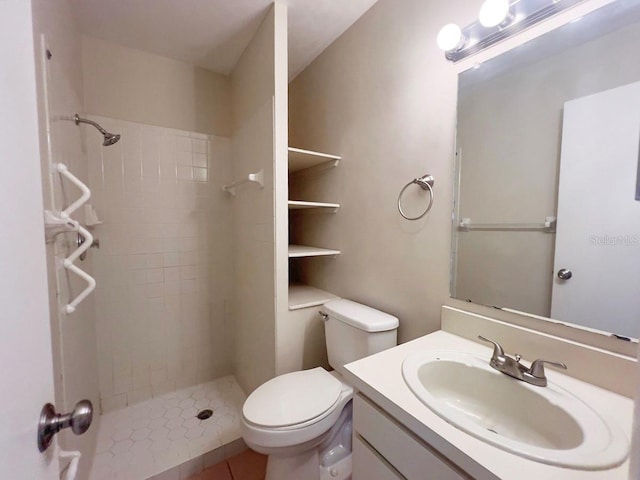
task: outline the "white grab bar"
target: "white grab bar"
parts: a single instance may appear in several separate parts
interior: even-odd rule
[[[65,259],[63,263],[66,268],[76,260],[84,253],[89,249],[93,242],[93,237],[91,233],[83,227],[76,221],[72,220],[76,225],[75,230],[86,239],[74,252]]]
[[[68,179],[77,187],[81,190],[82,194],[80,198],[79,198],[62,212],[63,217],[68,217],[90,199],[91,195],[90,189],[74,175],[70,173],[66,165],[58,162],[55,166],[56,170],[62,175]]]
[[[228,185],[223,185],[222,190],[229,193],[233,196],[235,196],[235,189],[239,186],[248,183],[253,182],[259,184],[261,188],[264,188],[264,172],[262,169],[257,172],[248,174],[247,178],[240,180]]]
[[[64,475],[64,480],[75,480],[77,473],[81,456],[81,453],[78,451],[66,451],[58,448],[58,457],[62,459],[68,459],[70,460],[66,468],[66,473],[63,469]]]
[[[93,243],[93,237],[90,232],[79,224],[77,226],[77,231],[85,238],[85,242],[81,245],[68,257],[63,262],[64,267],[76,274],[87,282],[87,287],[72,301],[65,307],[66,314],[70,314],[75,312],[77,306],[95,289],[96,285],[95,279],[79,268],[75,265],[73,263],[78,257],[88,250]]]
[[[82,278],[87,282],[87,287],[72,301],[66,305],[65,310],[66,314],[70,314],[74,313],[78,305],[95,289],[96,285],[95,279],[79,268],[73,264],[71,264],[66,268]]]
[[[89,200],[91,193],[89,188],[68,170],[67,166],[61,163],[56,163],[54,169],[80,189],[82,195],[66,209],[60,212],[45,211],[45,225],[49,231],[48,240],[51,241],[56,234],[71,231],[77,232],[85,238],[85,241],[76,249],[62,262],[64,267],[84,280],[87,284],[86,288],[69,303],[65,306],[64,310],[68,314],[75,312],[77,307],[96,287],[96,280],[73,263],[90,248],[93,243],[94,239],[92,234],[78,222],[69,216]]]

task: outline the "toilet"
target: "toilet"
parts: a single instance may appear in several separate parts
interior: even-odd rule
[[[321,311],[325,322],[325,331],[328,359],[334,370],[330,372],[320,367],[281,375],[266,382],[249,395],[243,407],[242,418],[243,437],[249,448],[268,456],[266,480],[346,480],[351,478],[352,388],[342,378],[343,368],[345,364],[392,347],[397,344],[397,330],[399,322],[396,317],[346,299],[337,299],[324,304]]]

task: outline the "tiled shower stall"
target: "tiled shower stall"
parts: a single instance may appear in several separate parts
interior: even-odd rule
[[[231,206],[220,187],[229,176],[230,162],[229,139],[98,117],[91,117],[110,131],[121,133],[121,142],[106,148],[96,141],[88,141],[89,181],[95,207],[103,223],[95,229],[101,247],[93,251],[95,276],[101,287],[95,291],[97,339],[101,405],[104,412],[124,407],[160,394],[211,380],[231,373],[231,304],[233,280]]]
[[[95,277],[100,286],[95,292],[96,328],[101,420],[91,479],[141,479],[175,468],[193,468],[204,464],[203,455],[232,444],[240,438],[240,409],[245,396],[232,375],[232,335],[233,257],[231,204],[220,186],[230,177],[230,142],[227,138],[147,125],[108,118],[91,116],[107,130],[122,134],[120,143],[104,148],[94,137],[86,140],[92,202],[102,223],[93,228],[101,246],[92,251]],[[211,419],[201,420],[195,417],[203,408],[212,410]],[[88,130],[86,136],[95,136],[96,132]]]

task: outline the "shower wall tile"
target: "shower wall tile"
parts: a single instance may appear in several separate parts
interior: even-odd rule
[[[231,203],[220,187],[230,181],[231,165],[229,139],[99,117],[92,117],[108,130],[122,134],[122,140],[111,147],[89,150],[89,182],[94,195],[94,205],[104,223],[95,229],[102,245],[95,252],[95,274],[99,287],[96,291],[96,313],[100,393],[102,409],[106,411],[122,407],[231,373],[232,345],[230,307],[233,298],[232,229]]]

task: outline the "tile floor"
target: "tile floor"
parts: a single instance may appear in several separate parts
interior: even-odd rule
[[[188,463],[194,474],[203,469],[202,456],[210,452],[220,451],[222,447],[241,438],[241,408],[246,397],[233,376],[228,376],[217,380],[165,394],[129,407],[104,414],[100,418],[97,447],[89,480],[143,480],[175,468],[180,465]],[[213,416],[205,421],[197,419],[195,414],[204,409],[213,409]]]
[[[188,479],[189,480],[264,480],[266,470],[267,456],[248,450],[240,454],[230,458],[226,461],[217,464]]]

